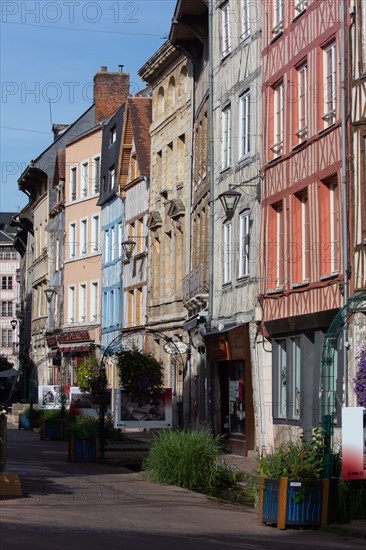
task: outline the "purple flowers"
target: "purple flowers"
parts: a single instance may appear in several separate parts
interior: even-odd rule
[[[357,398],[357,403],[358,405],[366,408],[366,345],[362,345],[357,347],[356,352],[356,356],[358,359],[358,370],[354,379],[354,390],[356,394]]]

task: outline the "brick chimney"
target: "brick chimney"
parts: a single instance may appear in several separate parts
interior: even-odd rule
[[[130,75],[121,71],[123,67],[121,64],[118,72],[108,72],[107,67],[106,66],[102,66],[100,71],[95,74],[94,79],[94,93],[95,115],[95,122],[99,122],[108,118],[113,115],[120,106],[125,102],[128,95],[129,95]]]

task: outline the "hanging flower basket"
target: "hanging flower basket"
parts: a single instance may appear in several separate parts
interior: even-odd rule
[[[366,345],[361,345],[356,348],[356,357],[358,361],[358,369],[356,375],[354,379],[354,389],[356,396],[357,400],[357,404],[362,407],[366,408]]]

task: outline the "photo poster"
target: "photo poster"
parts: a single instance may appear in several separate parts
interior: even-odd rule
[[[70,405],[69,409],[71,415],[76,416],[97,416],[98,412],[92,405],[92,397],[90,392],[83,391],[78,387],[70,387],[70,399],[69,401]]]
[[[40,409],[44,409],[48,410],[59,409],[61,408],[61,387],[58,385],[39,385],[38,388],[38,405]]]
[[[148,403],[142,405],[131,399],[123,389],[119,388],[114,391],[114,428],[141,428],[145,429],[162,428],[172,428],[172,392],[171,388],[166,388],[162,394],[153,399]]]
[[[342,480],[366,480],[366,410],[362,407],[344,407],[342,410]]]

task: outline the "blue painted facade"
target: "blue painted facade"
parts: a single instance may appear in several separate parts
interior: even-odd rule
[[[102,289],[101,298],[102,302],[101,306],[102,316],[102,333],[101,344],[103,348],[107,348],[113,339],[117,337],[122,326],[122,274],[121,248],[123,216],[123,203],[119,196],[114,195],[110,200],[103,205],[101,217],[102,223]]]
[[[119,335],[122,324],[122,260],[121,256],[122,250],[121,246],[123,231],[123,202],[119,195],[120,154],[125,107],[123,104],[114,115],[104,124],[102,142],[101,186],[98,204],[101,208],[101,222],[102,268],[101,309],[101,344],[104,349]]]

